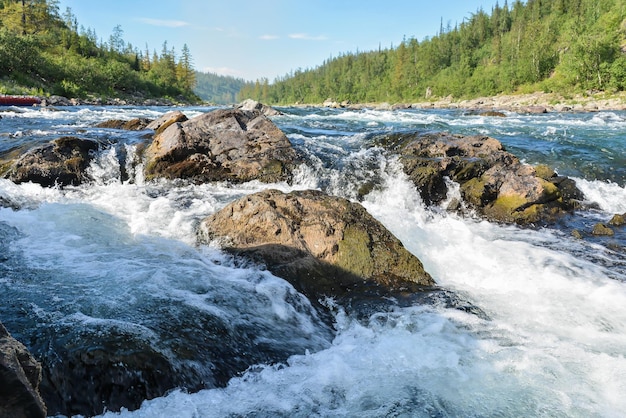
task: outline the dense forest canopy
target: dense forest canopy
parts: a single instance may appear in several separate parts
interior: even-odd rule
[[[231,76],[226,76],[208,72],[196,72],[195,76],[196,80],[195,93],[204,101],[216,104],[232,104],[237,102],[239,92],[248,82],[240,78],[236,78]]]
[[[317,68],[295,71],[270,83],[266,78],[245,86],[240,93],[240,98],[251,98],[270,103],[320,103],[329,98],[359,102],[423,101],[427,96],[465,98],[519,92],[543,91],[565,93],[594,90],[613,92],[623,91],[626,87],[626,0],[533,0],[508,2],[504,0],[503,4],[496,4],[489,14],[481,8],[461,23],[442,25],[438,34],[421,42],[413,38],[403,40],[395,47],[360,53],[347,53],[326,61]]]
[[[184,45],[179,56],[164,41],[160,54],[147,48],[140,50],[124,41],[122,28],[116,25],[108,41],[100,41],[93,30],[79,27],[77,19],[69,8],[61,15],[58,9],[58,0],[0,0],[0,93],[55,94],[71,97],[84,97],[88,95],[115,97],[171,97],[197,100],[193,90],[195,83],[195,73],[189,48]]]

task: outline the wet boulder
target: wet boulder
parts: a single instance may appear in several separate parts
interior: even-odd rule
[[[73,137],[62,137],[48,143],[29,150],[15,160],[5,165],[2,176],[16,183],[31,182],[40,184],[44,187],[78,185],[90,180],[86,170],[99,148],[99,144],[95,141]]]
[[[290,179],[292,169],[296,162],[296,153],[285,134],[270,120],[258,111],[246,111],[239,109],[219,109],[196,117],[186,121],[173,123],[157,135],[145,153],[145,174],[147,179],[162,177],[172,179],[186,179],[197,183],[215,181],[225,181],[242,182],[253,180],[268,182],[286,181]]]
[[[174,123],[187,121],[188,119],[186,115],[180,111],[172,111],[166,113],[160,117],[149,123],[146,127],[146,129],[150,129],[155,131],[155,134],[158,134]]]
[[[398,151],[406,173],[418,188],[423,199],[428,204],[438,204],[447,198],[448,190],[448,178],[460,184],[462,198],[468,206],[489,219],[507,223],[528,224],[552,221],[561,215],[576,208],[583,197],[582,193],[577,189],[573,180],[558,176],[549,168],[542,166],[536,168],[522,162],[514,155],[506,151],[499,141],[491,137],[453,135],[446,133],[419,135],[401,135],[392,141],[393,147]]]
[[[609,222],[609,225],[615,226],[617,227],[626,226],[626,213],[622,214],[615,214],[611,219]]]
[[[219,241],[227,251],[246,256],[263,264],[274,274],[285,279],[312,300],[318,300],[321,296],[346,297],[364,291],[415,292],[434,285],[434,280],[424,269],[419,259],[405,249],[402,243],[360,205],[341,198],[329,196],[319,191],[296,191],[286,194],[276,190],[269,190],[247,196],[230,204],[220,211],[202,221],[199,230],[199,238],[201,242]]]
[[[152,121],[146,118],[135,118],[130,120],[124,120],[114,119],[101,122],[95,125],[95,126],[99,128],[114,129],[134,131],[139,131],[145,129]]]
[[[46,417],[46,407],[39,393],[39,386],[42,376],[42,370],[40,364],[36,361],[23,344],[14,339],[0,322],[0,417],[26,418],[37,417]]]

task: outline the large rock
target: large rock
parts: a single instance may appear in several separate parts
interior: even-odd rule
[[[433,279],[424,269],[421,262],[403,247],[402,243],[360,205],[341,198],[329,196],[317,191],[299,191],[286,194],[276,190],[270,190],[247,196],[228,205],[224,209],[202,221],[199,230],[200,242],[221,240],[224,248],[238,254],[242,254],[264,263],[270,271],[288,281],[312,300],[316,300],[323,295],[343,297],[353,292],[365,290],[400,291],[416,291],[434,285]]]
[[[85,171],[99,148],[99,144],[95,141],[73,137],[62,137],[41,146],[31,149],[11,163],[7,165],[3,177],[18,183],[31,181],[48,187],[58,185],[58,186],[77,185],[90,180]]]
[[[146,127],[146,129],[150,129],[155,131],[155,134],[159,134],[166,129],[171,125],[178,122],[184,122],[188,120],[186,115],[180,111],[172,111],[168,112],[155,120],[149,123]]]
[[[571,179],[560,177],[547,167],[536,168],[522,162],[515,156],[506,151],[498,140],[489,137],[452,135],[447,133],[421,135],[402,135],[388,140],[400,153],[405,171],[418,188],[426,204],[438,204],[446,198],[448,191],[446,177],[461,184],[461,194],[467,204],[489,219],[510,223],[526,224],[550,221],[577,207],[583,196]]]
[[[267,182],[285,181],[290,178],[292,167],[296,159],[296,153],[285,134],[266,117],[256,111],[245,111],[238,109],[220,109],[196,117],[187,121],[172,124],[155,137],[145,154],[145,172],[147,180],[157,177],[188,179],[195,182],[222,181],[244,182],[256,179]]]
[[[246,111],[252,111],[256,110],[260,112],[266,116],[275,116],[283,114],[272,107],[266,105],[257,101],[250,99],[246,99],[238,105],[237,104],[236,108]]]
[[[23,418],[46,417],[46,407],[39,393],[39,384],[41,380],[41,367],[28,351],[25,346],[13,338],[0,322],[0,417]]]

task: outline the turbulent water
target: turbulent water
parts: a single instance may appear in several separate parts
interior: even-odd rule
[[[272,118],[306,160],[292,184],[227,184],[183,185],[171,182],[145,182],[139,170],[123,183],[116,153],[134,147],[145,134],[94,128],[95,123],[109,119],[154,118],[171,109],[162,108],[110,107],[72,107],[53,111],[10,108],[0,114],[0,153],[15,151],[65,135],[76,135],[114,144],[89,167],[96,183],[62,190],[0,180],[0,260],[0,321],[34,352],[54,359],[56,342],[119,333],[140,339],[166,355],[181,347],[195,351],[180,365],[203,373],[204,342],[196,336],[206,316],[252,344],[263,344],[290,355],[278,363],[255,359],[257,363],[222,387],[189,393],[181,389],[143,403],[139,410],[103,413],[107,417],[286,417],[337,416],[384,417],[623,417],[626,404],[626,232],[623,228],[610,238],[592,237],[588,232],[596,222],[607,222],[613,214],[626,212],[626,112],[525,115],[510,113],[504,119],[440,110],[372,111],[283,108],[284,115]],[[478,307],[483,315],[435,304],[401,307],[356,318],[337,306],[332,333],[308,302],[285,281],[253,266],[243,265],[215,248],[196,245],[195,228],[199,220],[239,197],[270,187],[285,190],[314,188],[354,200],[360,198],[363,184],[374,184],[360,202],[418,257],[438,283]],[[545,163],[574,178],[588,201],[596,204],[552,227],[525,229],[457,216],[436,208],[426,208],[394,157],[378,145],[386,134],[409,131],[443,131],[494,136],[511,152],[530,164]],[[182,108],[189,118],[210,108]],[[573,228],[583,232],[583,240],[571,236]]]

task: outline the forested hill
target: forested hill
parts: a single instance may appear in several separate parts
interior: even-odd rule
[[[400,102],[423,101],[426,96],[464,98],[495,95],[501,93],[541,91],[564,93],[597,90],[613,92],[623,91],[626,87],[626,0],[539,0],[515,1],[510,4],[505,0],[503,4],[496,4],[490,13],[479,10],[463,23],[442,25],[438,35],[422,41],[412,38],[403,40],[397,47],[361,53],[347,53],[325,62],[317,68],[297,71],[270,83],[266,79],[245,87],[241,92],[241,98],[252,98],[269,103],[320,103],[329,97],[339,101],[349,100],[353,102]]]
[[[238,101],[238,93],[248,82],[242,79],[229,76],[225,76],[207,72],[196,72],[195,76],[196,80],[195,92],[199,97],[205,101],[216,104],[232,104]]]
[[[0,93],[9,94],[61,95],[68,97],[119,97],[135,99],[172,97],[177,100],[198,101],[193,91],[195,80],[190,50],[184,45],[179,55],[164,42],[159,54],[147,48],[140,50],[124,41],[122,27],[116,26],[107,42],[99,40],[94,30],[79,27],[78,21],[69,8],[61,15],[57,0],[0,0]]]

